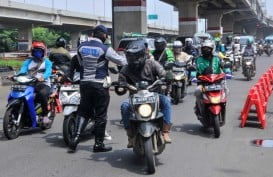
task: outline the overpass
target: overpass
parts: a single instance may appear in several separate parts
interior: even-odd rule
[[[10,27],[19,29],[19,38],[23,43],[25,40],[29,47],[32,40],[32,35],[31,31],[33,27],[37,27],[40,26],[68,31],[72,34],[72,48],[75,48],[77,45],[78,38],[81,32],[89,29],[99,24],[102,24],[109,28],[110,32],[112,29],[112,20],[113,19],[109,18],[82,13],[65,10],[63,10],[34,5],[7,0],[0,0],[0,28]],[[178,29],[169,28],[153,25],[148,25],[146,29],[145,28],[145,33],[154,33],[174,35],[178,35]],[[132,32],[130,31],[122,31],[125,32]],[[131,31],[135,32],[134,30]]]
[[[22,29],[19,38],[26,41],[30,45],[31,37],[31,29],[36,26],[44,26],[52,28],[64,29],[72,33],[72,46],[75,48],[79,32],[99,24],[103,24],[109,28],[113,26],[112,31],[114,42],[114,46],[116,46],[124,31],[131,31],[143,33],[151,32],[156,33],[178,34],[177,29],[165,29],[161,27],[147,26],[146,0],[112,0],[113,10],[113,19],[108,19],[104,17],[94,16],[69,11],[30,5],[7,0],[0,0],[0,24],[4,26],[13,26]],[[172,5],[179,10],[179,35],[184,36],[192,36],[197,30],[198,18],[207,18],[207,32],[214,34],[217,33],[225,33],[240,34],[244,33],[256,35],[262,37],[272,31],[273,24],[272,19],[268,19],[262,10],[262,6],[259,0],[223,0],[219,2],[219,0],[160,0]]]
[[[192,35],[192,31],[196,31],[197,27],[197,18],[206,18],[208,21],[207,32],[214,34],[215,33],[227,33],[240,34],[244,33],[256,35],[261,38],[273,31],[272,30],[273,24],[272,20],[267,17],[262,8],[264,4],[261,3],[261,0],[221,0],[223,1],[215,0],[160,0],[172,5],[179,9],[179,34],[185,36]]]

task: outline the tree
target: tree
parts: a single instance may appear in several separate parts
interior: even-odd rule
[[[18,30],[14,29],[9,29],[11,30],[0,30],[0,52],[6,52],[15,51],[17,47],[18,35]]]

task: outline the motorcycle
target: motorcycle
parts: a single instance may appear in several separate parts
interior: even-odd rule
[[[242,56],[238,53],[236,53],[233,55],[234,59],[233,61],[234,61],[233,67],[233,71],[238,71],[241,65]]]
[[[221,74],[216,74],[202,75],[198,77],[198,81],[202,86],[202,101],[203,105],[199,105],[196,103],[195,109],[195,113],[197,117],[202,124],[205,128],[213,127],[214,131],[214,135],[216,139],[220,137],[220,127],[221,127],[225,124],[226,108],[226,103],[227,101],[225,89],[225,79],[226,77],[224,73]]]
[[[263,53],[264,51],[264,48],[262,44],[258,44],[257,50],[258,48],[257,53],[260,57]]]
[[[122,95],[118,93],[124,93],[128,90],[130,91],[129,100],[132,109],[132,113],[130,117],[130,123],[132,131],[133,137],[133,152],[137,155],[145,158],[146,164],[147,162],[148,172],[151,174],[155,172],[155,155],[161,154],[165,148],[165,144],[162,133],[163,123],[163,114],[160,110],[159,105],[159,98],[158,89],[167,89],[166,83],[161,80],[157,80],[150,86],[147,81],[143,81],[139,82],[134,86],[130,85],[126,83],[113,82],[112,84],[115,88],[116,93],[119,95]]]
[[[222,61],[223,59],[223,70],[226,75],[227,78],[231,78],[232,76],[232,72],[233,68],[232,64],[233,66],[232,62],[233,63],[232,57],[233,57],[231,53],[232,52],[227,52],[223,58]]]
[[[186,87],[187,81],[187,72],[186,70],[187,64],[188,63],[184,62],[175,61],[172,67],[173,78],[174,78],[172,82],[171,87],[172,87],[170,95],[171,95],[172,100],[174,104],[178,104],[180,100],[184,98],[187,94],[187,85]]]
[[[254,56],[249,56],[249,55],[247,56],[243,56],[242,61],[242,66],[243,74],[247,79],[248,81],[252,80],[250,79],[255,76],[254,63]]]
[[[41,115],[42,111],[41,104],[37,101],[35,99],[34,84],[39,81],[34,76],[23,74],[14,76],[10,79],[14,82],[11,87],[11,91],[8,97],[8,103],[6,107],[7,108],[3,119],[3,129],[5,136],[9,139],[16,139],[19,135],[22,129],[26,129],[39,127],[43,130],[51,128],[55,117],[56,98],[56,90],[52,89],[49,97],[48,106],[49,112],[47,116],[51,120],[49,124],[44,124]],[[56,76],[52,76],[56,81]]]
[[[273,51],[273,48],[271,44],[265,44],[264,49],[265,54],[266,53],[268,57],[270,57]]]
[[[80,98],[79,73],[75,73],[74,76],[73,81],[72,81],[67,78],[64,79],[65,82],[61,85],[59,95],[60,99],[63,109],[64,120],[63,121],[63,139],[67,147],[75,136],[76,130],[76,124],[77,110],[80,103]],[[95,123],[93,117],[93,113],[85,123],[84,128],[81,134],[81,136],[88,135],[92,135],[94,130],[94,127]],[[107,140],[111,140],[112,139],[110,135],[105,130],[105,137],[103,137]]]

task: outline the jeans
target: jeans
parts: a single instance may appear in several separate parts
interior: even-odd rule
[[[160,105],[161,112],[162,112],[164,116],[163,118],[165,123],[169,125],[171,124],[171,101],[170,97],[160,94],[159,93]],[[129,103],[129,99],[126,99],[126,100],[122,102],[121,107],[121,114],[124,125],[124,128],[127,129],[130,127],[130,122],[131,108]]]

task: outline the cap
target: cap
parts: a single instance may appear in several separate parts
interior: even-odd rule
[[[95,33],[102,32],[106,34],[108,34],[108,32],[107,28],[103,25],[99,25],[95,27],[93,32]]]

